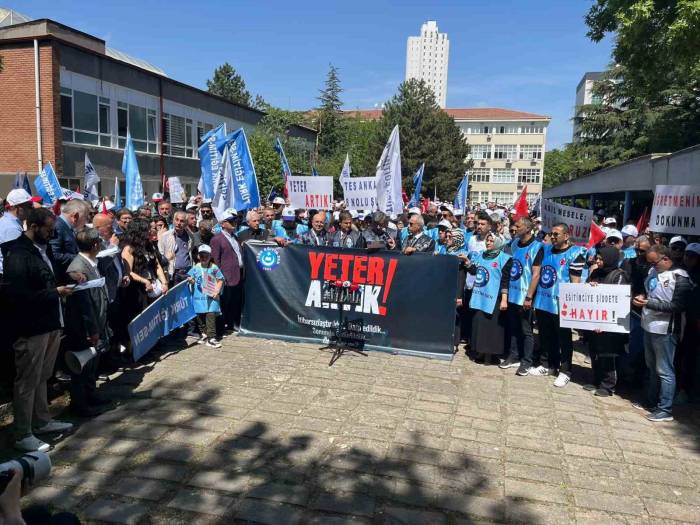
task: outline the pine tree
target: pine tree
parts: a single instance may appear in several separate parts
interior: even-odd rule
[[[210,93],[220,96],[232,102],[248,106],[252,106],[253,101],[250,93],[246,88],[245,81],[228,62],[216,68],[212,79],[207,81],[207,88]]]
[[[340,97],[342,90],[337,68],[331,64],[325,81],[324,88],[320,92],[318,99],[320,103],[318,110],[316,124],[318,132],[318,140],[317,155],[322,157],[326,156],[330,156],[338,152],[338,149],[343,142],[344,124],[341,108],[342,104]]]

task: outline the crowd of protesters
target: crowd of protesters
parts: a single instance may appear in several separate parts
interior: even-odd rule
[[[594,379],[584,387],[598,396],[610,396],[619,387],[647,385],[647,395],[639,407],[647,409],[650,421],[671,420],[672,406],[697,393],[700,317],[700,244],[677,236],[669,238],[649,232],[640,234],[633,224],[619,225],[616,217],[598,213],[596,220],[605,231],[605,239],[593,248],[573,245],[567,224],[556,224],[545,234],[538,216],[523,216],[491,203],[472,207],[464,213],[447,204],[408,208],[397,218],[378,212],[346,210],[341,201],[328,211],[292,209],[282,197],[275,198],[265,207],[243,213],[232,209],[215,215],[211,204],[197,197],[176,205],[161,194],[154,194],[147,204],[132,212],[109,201],[63,200],[50,209],[21,189],[13,189],[6,197],[0,224],[0,272],[1,294],[0,315],[9,322],[5,340],[13,349],[15,371],[13,399],[16,448],[26,451],[50,449],[37,435],[69,431],[72,423],[53,420],[48,409],[47,382],[61,380],[69,383],[70,408],[77,416],[90,417],[103,412],[111,402],[100,395],[95,385],[100,372],[131,362],[128,324],[156,299],[185,280],[192,287],[196,319],[170,336],[177,338],[197,337],[196,342],[214,348],[221,348],[221,339],[239,332],[243,301],[244,253],[247,243],[257,241],[343,248],[392,250],[406,255],[454,256],[459,259],[456,311],[455,349],[461,345],[475,362],[496,364],[504,369],[515,368],[518,376],[554,376],[555,387],[566,387],[572,376],[573,332],[559,323],[558,285],[563,282],[599,284],[630,284],[632,295],[631,334],[578,331],[578,337],[586,342]],[[64,366],[67,354],[97,347],[100,353],[79,370]]]

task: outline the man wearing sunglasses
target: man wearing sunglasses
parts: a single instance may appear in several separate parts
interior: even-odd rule
[[[675,351],[682,329],[684,315],[692,289],[692,284],[686,271],[676,265],[672,257],[672,251],[666,246],[654,245],[646,252],[646,258],[651,267],[645,282],[646,295],[635,295],[631,304],[642,308],[641,326],[644,331],[645,360],[650,374],[647,396],[648,406],[642,406],[650,411],[646,418],[653,422],[673,421],[672,408],[676,385],[675,369],[673,365]]]

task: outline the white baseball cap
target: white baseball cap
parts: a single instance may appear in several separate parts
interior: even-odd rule
[[[700,243],[695,242],[687,245],[685,249],[686,252],[691,252],[700,255]]]
[[[278,204],[285,205],[286,203],[283,197],[275,197],[272,202],[272,204]]]
[[[609,229],[606,235],[606,239],[616,238],[617,239],[622,240],[623,238],[622,234],[618,230],[614,229]]]
[[[282,211],[281,218],[284,220],[294,220],[296,217],[294,208],[290,207],[285,207]]]
[[[421,213],[421,212],[420,208],[416,207],[412,207],[408,209],[408,213],[409,215],[413,214],[417,214],[420,215]]]
[[[387,223],[387,229],[393,230],[397,230],[398,229],[396,224],[390,221],[390,222]]]
[[[623,237],[630,236],[636,237],[638,236],[638,232],[637,228],[633,225],[626,225],[621,229],[621,233]]]
[[[158,192],[152,194],[151,200],[154,202],[158,202],[162,200],[163,200],[163,194]]]
[[[448,229],[451,229],[452,227],[452,223],[449,221],[445,219],[443,219],[438,223],[438,227],[444,227]]]
[[[210,246],[206,244],[201,244],[198,249],[198,253],[211,253],[211,248]]]
[[[21,188],[16,188],[9,192],[6,198],[7,204],[10,206],[18,206],[27,203],[32,202],[32,198],[30,194],[25,190]]]
[[[616,224],[617,220],[613,217],[608,217],[604,219],[603,224],[607,225],[612,224]]]
[[[349,212],[351,216],[353,219],[357,219],[359,216],[358,212],[355,210],[349,210]]]
[[[462,216],[463,214],[463,210],[461,209],[458,209],[454,210],[454,215],[457,216]]]
[[[670,239],[669,246],[676,243],[682,243],[686,245],[688,244],[688,242],[684,237],[680,236],[675,236]]]
[[[237,220],[238,216],[238,213],[236,209],[232,208],[229,208],[224,211],[222,220],[225,221]]]

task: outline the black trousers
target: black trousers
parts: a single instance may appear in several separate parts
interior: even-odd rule
[[[572,333],[570,328],[561,328],[559,324],[559,316],[542,310],[537,310],[536,314],[539,329],[540,347],[548,355],[548,367],[570,376],[572,368],[572,358],[573,352]]]
[[[620,354],[624,352],[625,337],[623,334],[603,332],[599,334],[591,331],[586,331],[593,375],[593,384],[598,387],[613,393],[617,382],[616,361]]]
[[[533,309],[526,310],[520,305],[509,303],[507,312],[509,323],[509,356],[513,359],[520,359],[521,365],[525,367],[531,367],[535,361],[539,363],[539,355],[534,355],[535,344],[532,326],[533,326]]]
[[[221,330],[226,329],[232,330],[240,327],[241,316],[243,300],[243,283],[239,282],[237,286],[224,286],[222,292],[221,303],[222,315],[218,318]]]

